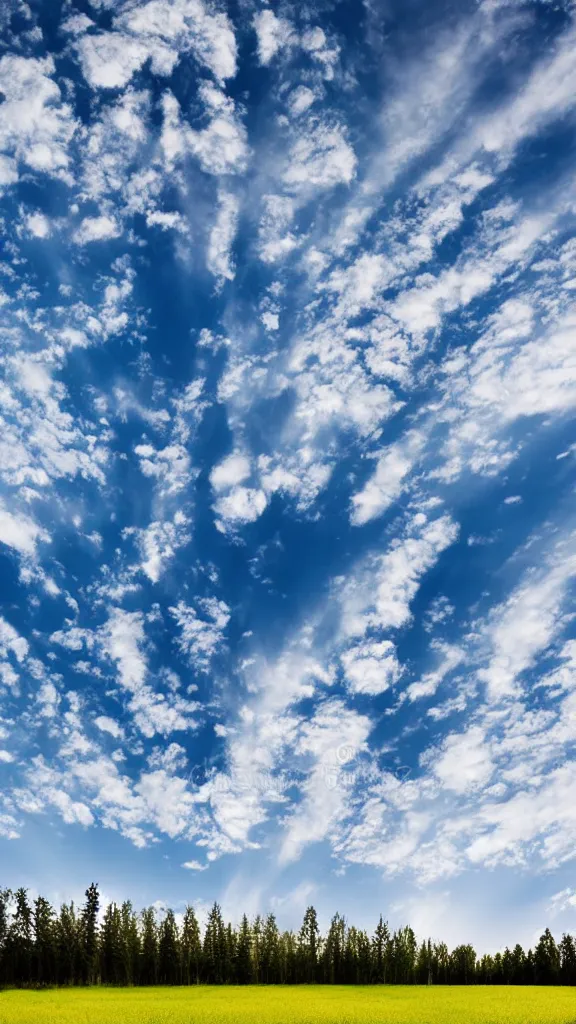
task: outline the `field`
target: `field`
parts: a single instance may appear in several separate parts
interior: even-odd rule
[[[37,992],[13,991],[0,992],[0,1024],[576,1024],[576,988],[514,987],[342,987],[338,986],[270,987],[226,987],[189,988],[77,989]]]

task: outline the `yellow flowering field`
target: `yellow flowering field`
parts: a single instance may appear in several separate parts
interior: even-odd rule
[[[564,987],[461,986],[445,987],[396,986],[392,987],[307,986],[297,987],[202,987],[195,988],[65,989],[40,992],[12,991],[0,992],[0,1024],[349,1024],[490,1024],[576,1024],[576,989]]]

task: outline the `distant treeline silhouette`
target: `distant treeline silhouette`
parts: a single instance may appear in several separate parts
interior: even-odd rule
[[[86,891],[84,904],[76,910],[73,903],[62,905],[58,914],[41,895],[30,903],[26,889],[0,890],[0,984],[5,986],[95,985],[290,984],[311,983],[334,984],[555,984],[576,985],[576,941],[566,933],[558,944],[547,928],[534,949],[525,952],[519,944],[501,954],[478,956],[471,944],[458,946],[450,952],[445,942],[418,941],[410,926],[391,932],[381,915],[372,937],[335,914],[325,937],[320,934],[315,907],[307,907],[300,931],[280,931],[273,913],[249,921],[245,914],[238,928],[224,922],[219,904],[213,905],[202,933],[194,908],[188,905],[179,923],[172,910],[166,910],[159,919],[154,906],[137,913],[129,901],[108,904],[101,919],[98,886],[92,883]]]

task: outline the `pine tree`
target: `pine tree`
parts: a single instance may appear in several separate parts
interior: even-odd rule
[[[98,926],[99,894],[97,884],[92,883],[85,892],[86,901],[82,909],[80,917],[81,931],[81,939],[80,943],[81,961],[80,965],[82,982],[89,985],[94,983],[96,979],[98,960]]]
[[[309,906],[306,911],[299,935],[299,941],[303,971],[303,980],[309,983],[314,983],[317,977],[318,957],[320,945],[318,920],[314,906]]]
[[[32,911],[29,903],[26,889],[20,888],[14,893],[15,907],[12,921],[9,928],[6,942],[7,952],[11,980],[18,986],[29,985],[32,979],[33,927]]]
[[[344,962],[346,939],[346,928],[345,919],[337,912],[332,919],[323,950],[323,957],[324,969],[323,974],[325,982],[340,984],[344,982]]]
[[[202,951],[199,925],[193,907],[187,906],[184,914],[181,940],[182,962],[182,980],[184,984],[198,984],[200,980]]]
[[[549,929],[547,927],[538,943],[534,954],[536,979],[537,984],[549,985],[550,984],[558,984],[560,971],[560,957],[557,945]]]
[[[0,889],[0,987],[6,983],[8,979],[8,967],[6,957],[6,943],[9,925],[9,903],[12,895],[10,890],[6,890]]]
[[[157,983],[158,963],[158,932],[154,908],[150,907],[142,911],[141,916],[142,931],[140,969],[140,983],[144,985],[153,985]]]
[[[123,958],[120,911],[116,903],[112,902],[106,908],[100,934],[100,962],[101,980],[106,984],[121,985],[126,983],[124,963]]]
[[[57,949],[56,940],[55,917],[53,908],[44,897],[40,896],[34,901],[33,910],[33,924],[34,932],[33,955],[33,966],[32,973],[35,984],[40,985],[54,984],[57,980],[56,973]]]
[[[274,914],[270,913],[266,918],[262,934],[261,955],[261,968],[262,980],[264,984],[274,983],[278,981],[279,967],[279,932]]]
[[[387,964],[387,948],[390,938],[390,934],[387,923],[383,922],[382,914],[380,916],[379,921],[374,933],[372,944],[373,980],[377,983],[382,984],[386,984]]]
[[[130,901],[124,901],[121,908],[121,943],[123,967],[123,973],[125,980],[125,984],[130,985],[138,984],[139,977],[138,973],[139,967],[141,947],[137,916]]]
[[[513,984],[520,985],[524,983],[526,966],[526,959],[524,951],[520,944],[516,944],[512,953],[512,971],[511,980]]]
[[[563,934],[559,947],[560,957],[560,979],[562,984],[572,986],[576,985],[576,943],[574,937],[569,934]]]
[[[254,979],[254,974],[252,956],[252,935],[247,916],[244,914],[241,921],[236,952],[235,972],[237,982],[242,985],[251,983]]]
[[[369,984],[371,980],[372,963],[371,960],[371,942],[366,930],[359,930],[357,937],[358,963],[358,978],[360,984]]]
[[[252,926],[252,970],[255,983],[261,983],[261,971],[260,960],[263,922],[261,916],[257,913]]]
[[[218,984],[224,983],[227,954],[225,929],[219,904],[215,902],[209,914],[204,938],[203,955],[205,978],[209,983]]]
[[[73,901],[69,904],[63,904],[60,909],[60,913],[56,925],[57,964],[58,984],[63,985],[72,985],[78,982],[80,973],[79,923]]]
[[[180,938],[174,912],[168,909],[159,929],[158,954],[158,975],[160,984],[177,985],[181,982],[180,967],[181,960],[180,951]]]

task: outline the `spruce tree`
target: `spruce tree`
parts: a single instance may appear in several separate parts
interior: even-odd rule
[[[11,896],[10,890],[6,889],[0,889],[0,987],[7,982],[6,942],[9,924],[9,911],[8,909]]]
[[[82,909],[80,917],[80,929],[81,979],[84,984],[93,984],[96,979],[98,962],[98,927],[99,895],[97,884],[93,882],[85,892],[86,901]]]
[[[317,978],[318,957],[320,945],[319,929],[316,910],[313,906],[309,906],[305,913],[299,936],[299,941],[303,971],[303,980],[309,983],[314,983]]]
[[[180,965],[181,961],[180,950],[180,938],[174,912],[168,909],[159,929],[158,952],[158,976],[161,984],[170,985],[177,985],[181,982]]]
[[[192,906],[187,906],[184,914],[181,940],[182,962],[182,979],[184,984],[198,984],[200,980],[202,950],[199,926],[195,912]]]
[[[560,979],[562,984],[572,986],[576,985],[576,943],[573,936],[569,934],[563,934],[559,947],[560,957]]]
[[[387,923],[384,922],[381,914],[374,934],[372,945],[373,979],[376,983],[382,984],[386,983],[387,953],[387,947],[390,939],[390,935]]]
[[[125,980],[125,984],[130,985],[138,984],[139,977],[140,947],[140,936],[138,926],[138,919],[130,901],[124,901],[121,908],[121,943],[123,966],[123,973]]]
[[[18,986],[29,985],[32,979],[33,931],[33,922],[32,911],[29,903],[26,889],[20,888],[14,893],[15,908],[12,920],[8,932],[6,943],[10,980]]]
[[[346,930],[345,919],[337,912],[332,919],[323,951],[324,971],[324,980],[329,983],[340,984],[344,982],[344,959],[346,939]]]
[[[534,956],[535,962],[536,983],[546,985],[557,984],[559,980],[560,970],[560,957],[557,945],[549,929],[547,927],[537,945]]]
[[[238,940],[236,952],[235,972],[237,982],[242,985],[249,984],[254,980],[254,976],[252,958],[252,936],[250,927],[246,913],[242,918],[238,936]]]
[[[55,919],[54,911],[48,900],[40,896],[34,901],[33,910],[33,927],[34,931],[33,954],[33,968],[32,973],[35,984],[42,985],[54,984],[57,980],[56,973],[57,951]]]
[[[154,908],[150,907],[141,911],[141,932],[140,979],[140,983],[144,985],[153,985],[157,983],[158,963],[158,933]]]
[[[100,932],[100,963],[101,979],[105,984],[120,985],[126,983],[122,946],[121,925],[121,917],[119,909],[116,903],[112,902],[106,908]]]
[[[62,904],[56,926],[57,965],[58,985],[73,985],[79,981],[80,967],[79,925],[73,901],[69,904]]]
[[[264,924],[262,935],[261,954],[260,958],[261,974],[261,979],[264,984],[277,983],[279,970],[279,932],[274,914],[270,913],[267,917]]]

